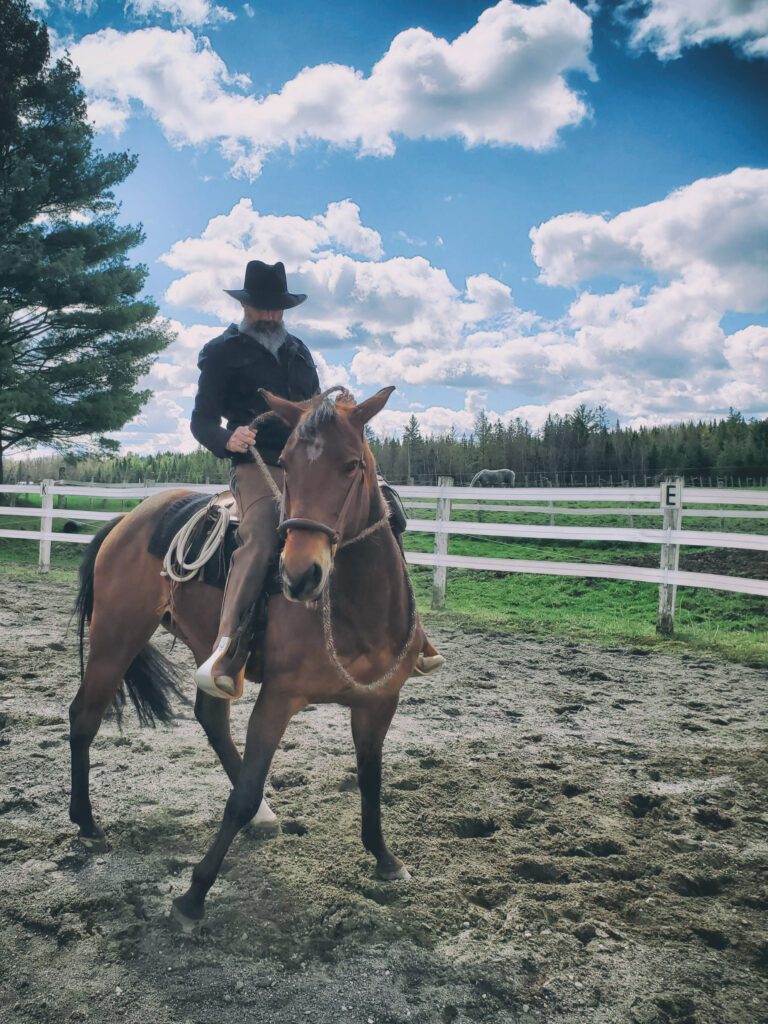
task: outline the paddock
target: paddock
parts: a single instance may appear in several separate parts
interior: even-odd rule
[[[240,835],[211,894],[204,929],[192,939],[174,932],[167,913],[219,821],[229,785],[188,706],[170,729],[140,729],[127,708],[122,730],[106,721],[93,747],[93,796],[112,848],[90,854],[79,845],[67,816],[68,773],[67,708],[78,684],[76,649],[69,622],[75,582],[11,573],[0,576],[0,746],[3,768],[0,808],[0,889],[2,897],[0,1016],[9,1021],[239,1022],[247,1021],[502,1022],[753,1024],[765,1014],[764,852],[766,761],[765,670],[693,656],[666,655],[642,648],[597,648],[583,642],[492,635],[445,626],[431,630],[450,663],[437,677],[408,681],[385,748],[384,807],[387,835],[414,875],[411,883],[379,883],[359,842],[359,806],[347,716],[337,707],[310,707],[292,722],[274,761],[267,796],[280,817],[281,832],[271,837]],[[255,690],[233,709],[235,737],[241,740]],[[191,657],[179,644],[170,655],[191,670]]]

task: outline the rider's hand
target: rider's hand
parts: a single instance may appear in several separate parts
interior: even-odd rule
[[[256,434],[252,429],[246,426],[240,426],[235,429],[225,445],[226,449],[232,452],[241,453],[245,452],[255,442]]]

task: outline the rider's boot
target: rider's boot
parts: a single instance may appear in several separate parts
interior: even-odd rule
[[[248,608],[242,622],[229,636],[222,632],[218,637],[212,653],[206,661],[199,666],[195,674],[195,681],[199,689],[211,695],[224,699],[237,700],[242,696],[245,676],[244,669],[249,656],[252,631],[250,627],[250,616]]]
[[[427,675],[436,671],[444,665],[446,660],[444,656],[439,653],[429,640],[425,636],[425,643],[417,658],[416,664],[414,668],[414,675]]]
[[[423,676],[435,672],[445,664],[446,660],[444,656],[440,654],[425,635],[423,649],[419,652],[412,676]],[[402,530],[397,530],[393,529],[393,533],[405,562],[405,553],[402,538]]]

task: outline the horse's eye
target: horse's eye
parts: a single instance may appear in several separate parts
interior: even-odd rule
[[[351,473],[360,466],[360,459],[356,459],[345,463],[343,468],[345,473]]]

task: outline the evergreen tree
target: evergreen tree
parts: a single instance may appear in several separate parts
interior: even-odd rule
[[[424,445],[417,417],[413,413],[403,433],[403,444],[406,451],[407,461],[407,478],[416,478],[423,468],[423,453]]]
[[[144,266],[128,264],[127,252],[143,240],[142,228],[117,224],[119,208],[112,190],[135,169],[135,158],[124,153],[102,155],[96,148],[78,72],[66,56],[51,63],[47,27],[31,18],[26,0],[0,0],[0,37],[4,44],[0,69],[0,482],[5,453],[44,445],[62,449],[78,444],[81,449],[109,450],[117,447],[103,433],[118,429],[139,412],[151,393],[136,390],[138,378],[148,370],[153,358],[172,338],[157,320],[157,307],[150,300],[138,298],[148,273]]]

